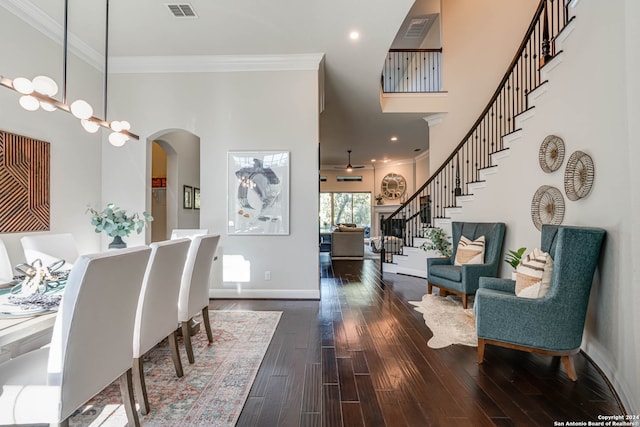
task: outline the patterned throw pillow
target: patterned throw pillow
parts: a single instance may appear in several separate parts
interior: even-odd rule
[[[485,241],[485,237],[481,236],[473,241],[462,235],[458,243],[454,265],[459,266],[466,264],[484,264]]]
[[[522,260],[516,271],[516,287],[515,291],[517,296],[525,298],[539,298],[544,296],[548,290],[553,268],[553,261],[549,254],[541,251],[540,249],[536,248],[524,258]]]

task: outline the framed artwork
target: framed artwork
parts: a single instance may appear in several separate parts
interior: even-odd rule
[[[200,189],[195,187],[193,189],[193,200],[194,204],[193,205],[194,209],[200,209]]]
[[[193,188],[190,186],[184,185],[183,188],[183,208],[186,209],[192,209],[193,207],[193,194],[192,196]]]
[[[232,235],[289,235],[289,227],[290,151],[242,151],[242,152],[228,152],[228,225],[227,234]]]

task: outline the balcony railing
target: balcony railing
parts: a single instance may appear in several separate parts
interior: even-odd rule
[[[437,92],[441,91],[441,77],[442,49],[390,49],[385,62],[382,77],[382,88],[384,93],[418,93]]]

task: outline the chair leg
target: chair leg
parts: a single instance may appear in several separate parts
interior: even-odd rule
[[[432,294],[432,289],[433,285],[429,282],[427,282],[427,294]]]
[[[573,357],[569,355],[565,356],[562,356],[562,361],[568,376],[572,381],[577,381],[577,376],[573,359]]]
[[[140,412],[144,415],[148,414],[149,410],[149,404],[146,387],[144,376],[143,365],[143,358],[142,357],[138,358],[133,358],[133,382],[135,389],[136,394],[138,398],[140,405]]]
[[[478,364],[482,364],[484,360],[485,342],[485,340],[481,338],[478,338],[478,355],[477,353],[478,359]]]
[[[183,338],[188,359],[189,363],[193,364],[195,361],[193,350],[189,328],[189,324],[190,320],[188,321],[184,321],[181,325]]]
[[[463,309],[467,309],[468,303],[468,296],[467,294],[463,294],[462,297],[462,301]]]
[[[181,377],[184,375],[178,346],[177,333],[177,329],[171,332],[168,337],[169,341],[169,345],[171,352],[172,361],[173,361],[176,372],[177,377]]]
[[[140,427],[140,423],[135,405],[134,393],[133,392],[132,370],[130,368],[120,376],[119,380],[121,393],[129,426]]]
[[[208,306],[206,306],[202,309],[202,313],[203,321],[209,343],[213,343],[213,336],[210,321],[208,310]]]

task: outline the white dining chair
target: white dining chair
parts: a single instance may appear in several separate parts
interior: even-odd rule
[[[173,229],[171,235],[171,239],[184,238],[192,238],[198,235],[204,235],[208,234],[208,229]]]
[[[195,359],[191,339],[189,323],[197,314],[202,313],[203,321],[209,342],[214,342],[208,313],[209,297],[209,281],[212,264],[219,241],[220,235],[207,234],[196,236],[192,239],[182,276],[178,306],[178,319],[181,324],[182,334],[189,362],[194,363]]]
[[[150,244],[151,254],[142,284],[141,292],[136,314],[133,338],[133,370],[134,384],[142,415],[149,412],[149,406],[143,368],[143,356],[160,342],[168,337],[172,360],[178,377],[184,376],[178,348],[177,334],[178,322],[178,299],[181,282],[181,278],[190,244],[190,239],[184,238],[154,243]]]
[[[0,238],[0,285],[10,283],[13,278],[13,270],[11,264],[4,242]]]
[[[68,233],[63,233],[51,234],[26,235],[20,239],[23,249],[25,257],[27,263],[31,264],[37,259],[41,260],[43,265],[47,266],[60,260],[66,261],[61,270],[69,270],[79,257],[79,252],[76,243],[72,234]]]
[[[138,298],[151,249],[147,247],[136,247],[123,250],[80,256],[70,273],[56,319],[51,344],[0,364],[0,425],[46,423],[68,425],[68,418],[86,402],[118,378],[128,420],[130,426],[138,426],[139,422],[133,395],[132,372],[132,349],[133,329]]]

